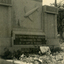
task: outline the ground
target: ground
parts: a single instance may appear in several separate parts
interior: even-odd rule
[[[17,60],[17,59],[12,59],[12,60],[7,59],[7,60],[4,60],[4,59],[0,58],[0,64],[27,64],[28,63],[28,64],[37,64],[38,61],[44,64],[52,64],[53,63],[53,64],[64,64],[64,51],[62,51],[59,53],[57,52],[52,55],[51,53],[50,55],[36,55],[36,54],[33,55],[33,54],[28,57],[21,57],[20,60]],[[60,44],[61,48],[64,50],[64,46],[63,45],[64,45],[64,43]],[[37,62],[34,61],[36,60]],[[38,61],[37,61],[38,60]]]
[[[27,58],[27,57],[23,57],[23,58],[21,58],[20,60],[14,59],[14,60],[9,60],[9,59],[8,60],[5,60],[0,58],[0,64],[27,64],[28,63],[28,64],[31,64],[35,62],[35,64],[37,64],[37,62],[39,61],[40,62],[44,64],[52,64],[53,63],[53,64],[57,64],[58,63],[58,64],[64,64],[64,52],[57,53],[54,55],[53,56],[50,54],[50,55],[42,55],[41,57],[40,55],[34,55]],[[36,63],[35,60],[37,61]],[[32,62],[34,60],[34,62]],[[38,61],[37,61],[38,60]]]

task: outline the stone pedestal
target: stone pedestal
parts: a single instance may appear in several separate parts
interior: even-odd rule
[[[50,45],[57,45],[55,46],[59,45],[59,40],[57,38],[57,17],[58,9],[56,7],[44,6],[43,7],[43,13],[44,11],[43,15],[44,19],[43,17],[44,25],[44,31],[46,35],[47,40],[47,44]]]

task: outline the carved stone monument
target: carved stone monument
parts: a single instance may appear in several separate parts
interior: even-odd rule
[[[31,47],[32,48],[38,45],[38,46],[40,45],[44,45],[48,44],[46,45],[51,45],[55,46],[55,45],[57,46],[58,45],[57,41],[58,43],[57,36],[57,8],[48,6],[42,6],[42,2],[39,0],[38,1],[34,0],[7,0],[3,1],[5,0],[2,1],[0,0],[0,25],[1,23],[0,28],[0,49],[1,53],[0,54],[2,54],[5,47],[7,47],[12,50],[22,48],[27,48]],[[47,39],[47,43],[46,41]]]

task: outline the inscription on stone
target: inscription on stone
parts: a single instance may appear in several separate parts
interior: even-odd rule
[[[46,41],[44,36],[40,35],[15,35],[14,45],[38,45],[45,44],[45,40]]]

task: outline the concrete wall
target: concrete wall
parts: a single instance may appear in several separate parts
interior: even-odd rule
[[[8,37],[9,36],[8,33],[8,7],[6,7],[0,6],[0,38],[3,37]]]
[[[0,5],[0,54],[2,54],[4,50],[5,47],[10,47],[11,45],[11,10],[9,6],[4,5]]]

